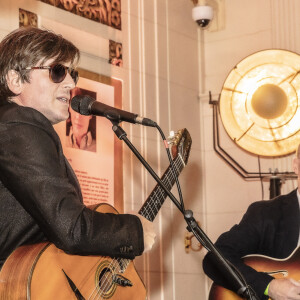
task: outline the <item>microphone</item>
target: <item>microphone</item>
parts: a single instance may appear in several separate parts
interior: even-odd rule
[[[87,95],[77,95],[72,98],[71,102],[71,106],[73,110],[83,115],[92,115],[101,116],[105,117],[111,121],[115,121],[119,122],[123,121],[131,123],[136,123],[141,124],[147,126],[155,127],[157,126],[156,122],[152,121],[153,120],[147,118],[141,117],[136,114],[119,109],[110,106],[97,101],[91,97]]]

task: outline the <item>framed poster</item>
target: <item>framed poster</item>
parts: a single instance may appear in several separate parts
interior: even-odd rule
[[[70,118],[62,125],[55,127],[61,139],[64,153],[76,174],[81,187],[85,205],[92,205],[100,203],[105,203],[113,205],[119,212],[123,212],[123,181],[122,158],[122,141],[118,140],[113,131],[111,122],[105,118],[93,116],[84,116],[74,111],[70,108]],[[75,89],[71,91],[71,98],[78,94],[87,95],[98,101],[114,107],[121,108],[122,104],[122,81],[85,70],[79,69],[80,78]]]

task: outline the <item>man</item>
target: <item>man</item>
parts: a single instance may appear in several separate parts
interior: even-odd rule
[[[70,92],[76,85],[79,75],[74,69],[79,59],[79,50],[71,43],[62,37],[51,32],[34,28],[21,28],[8,35],[0,44],[0,233],[0,266],[4,263],[9,254],[21,245],[49,241],[67,253],[85,255],[106,255],[116,257],[133,258],[152,248],[155,236],[152,227],[152,223],[140,216],[126,214],[120,215],[98,213],[89,209],[83,205],[79,184],[73,171],[63,154],[61,143],[52,125],[65,120],[69,117]]]
[[[96,141],[93,137],[91,131],[89,130],[90,124],[92,117],[91,115],[83,115],[73,110],[71,106],[69,107],[70,117],[70,123],[69,134],[67,140],[67,146],[69,147],[96,152]],[[89,92],[81,89],[76,86],[71,92],[71,99],[77,95],[82,95]]]
[[[215,244],[217,248],[224,256],[229,261],[240,271],[249,285],[253,287],[257,295],[261,299],[266,299],[270,298],[275,300],[294,299],[300,299],[300,283],[290,278],[275,279],[266,273],[258,272],[243,263],[241,257],[251,254],[259,254],[275,258],[283,259],[288,257],[300,243],[299,238],[300,214],[299,210],[300,200],[300,143],[293,161],[293,167],[294,171],[298,176],[298,189],[269,201],[261,201],[251,204],[239,224],[232,227],[230,231],[224,233],[220,236]],[[203,266],[205,273],[219,285],[234,290],[232,284],[227,280],[226,275],[220,275],[220,271],[217,267],[212,253],[208,253],[203,262]]]

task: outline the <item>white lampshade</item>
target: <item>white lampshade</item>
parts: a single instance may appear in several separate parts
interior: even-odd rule
[[[280,156],[292,153],[300,142],[300,74],[300,55],[289,51],[273,49],[261,51],[247,57],[234,67],[226,79],[222,89],[220,100],[220,113],[223,124],[228,134],[239,146],[248,151],[255,154],[265,156]]]

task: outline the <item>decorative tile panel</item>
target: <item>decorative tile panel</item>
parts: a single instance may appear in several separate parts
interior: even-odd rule
[[[122,67],[123,63],[122,58],[122,43],[118,43],[114,41],[110,40],[109,41],[109,63],[112,63],[110,64]]]
[[[121,0],[38,0],[40,1],[62,9],[83,17],[112,27],[121,30]]]
[[[23,9],[19,8],[19,27],[28,26],[38,27],[38,19],[37,14],[33,13],[29,11],[27,11]]]

